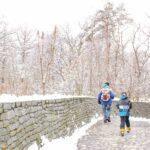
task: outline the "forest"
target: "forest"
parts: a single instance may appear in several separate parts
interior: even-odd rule
[[[149,97],[150,95],[150,55],[150,24],[145,25],[136,23],[134,20],[126,10],[123,4],[119,5],[116,7],[111,3],[107,3],[103,8],[88,18],[81,28],[82,32],[77,35],[73,35],[69,26],[56,26],[51,33],[30,29],[26,27],[15,28],[10,28],[9,25],[5,19],[0,19],[0,94],[13,94],[18,95],[47,94],[60,93],[68,95],[86,95],[97,96],[103,82],[109,82],[111,87],[116,94],[118,94],[122,91],[126,91],[135,101],[142,100],[150,101]]]

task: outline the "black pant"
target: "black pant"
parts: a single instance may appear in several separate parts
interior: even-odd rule
[[[129,116],[122,116],[120,117],[121,121],[120,128],[125,128],[125,124],[127,127],[131,127],[130,126]]]

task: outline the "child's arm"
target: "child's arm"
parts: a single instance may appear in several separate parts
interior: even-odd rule
[[[113,99],[114,99],[115,95],[111,90],[110,92],[110,98]]]
[[[117,109],[119,109],[119,103],[116,104]]]
[[[101,104],[101,97],[102,93],[99,93],[98,98],[98,103]]]
[[[132,103],[129,99],[129,108],[132,109]]]

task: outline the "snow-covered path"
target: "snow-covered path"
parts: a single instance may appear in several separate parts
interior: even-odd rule
[[[131,117],[131,123],[132,129],[131,133],[127,134],[123,137],[120,137],[119,132],[119,118],[117,117],[112,118],[112,122],[107,124],[104,124],[101,117],[98,118],[93,118],[90,123],[86,125],[81,128],[76,130],[74,134],[70,137],[63,138],[52,140],[50,143],[44,136],[43,138],[42,136],[44,145],[41,149],[42,150],[50,150],[48,149],[55,150],[62,150],[62,148],[66,150],[117,150],[121,150],[119,149],[126,150],[149,150],[150,144],[150,119],[138,118]],[[29,150],[36,150],[38,149],[36,145],[36,143],[29,148]]]
[[[150,148],[150,119],[135,118],[131,118],[131,124],[132,130],[130,133],[126,133],[124,137],[121,137],[119,134],[119,125],[120,121],[118,117],[114,118],[112,118],[112,122],[110,123],[105,124],[101,121],[99,121],[90,128],[87,132],[87,134],[80,139],[79,140],[77,145],[78,149],[79,150],[124,150],[149,150]]]

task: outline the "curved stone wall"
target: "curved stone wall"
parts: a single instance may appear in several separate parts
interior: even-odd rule
[[[99,108],[97,101],[93,98],[87,98],[69,98],[53,100],[33,101],[22,102],[6,103],[0,104],[0,146],[4,145],[10,150],[23,150],[28,148],[32,143],[36,141],[40,145],[42,135],[45,135],[49,140],[68,135],[72,134],[76,128],[82,126],[83,122],[87,123],[96,113]]]
[[[5,145],[6,149],[13,150],[23,150],[28,149],[29,146],[35,142],[40,146],[41,140],[41,135],[45,135],[49,140],[70,135],[74,132],[75,129],[82,126],[83,122],[88,123],[95,114],[101,115],[101,109],[97,102],[96,98],[84,97],[76,97],[74,98],[66,98],[54,100],[32,101],[21,102],[7,103],[1,103],[0,106],[0,146]],[[150,103],[146,103],[142,102],[138,103],[134,102],[133,105],[132,116],[150,118]],[[116,102],[113,102],[112,114],[116,115],[117,112],[115,106]]]

